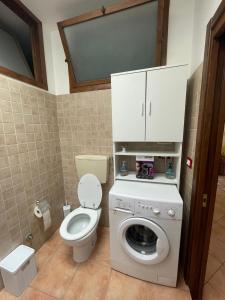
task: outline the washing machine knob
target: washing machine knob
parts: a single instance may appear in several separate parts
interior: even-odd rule
[[[152,210],[155,215],[159,215],[160,214],[160,210],[156,208],[153,208]]]
[[[168,215],[172,217],[176,216],[175,215],[175,211],[173,209],[169,209],[168,211]]]

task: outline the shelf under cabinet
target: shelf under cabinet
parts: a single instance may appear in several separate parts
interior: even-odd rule
[[[166,151],[160,152],[152,152],[136,151],[128,151],[124,152],[120,151],[119,152],[115,152],[115,155],[118,156],[147,156],[164,157],[179,157],[180,155],[179,153]]]
[[[130,173],[126,176],[122,176],[119,174],[117,174],[115,179],[118,180],[136,181],[146,182],[151,183],[156,183],[173,184],[177,184],[178,182],[176,178],[174,179],[170,179],[166,178],[165,174],[163,173],[158,173],[154,174],[154,179],[146,179],[136,178],[136,173],[134,172],[128,172]]]

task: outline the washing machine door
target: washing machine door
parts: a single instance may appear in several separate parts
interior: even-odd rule
[[[122,222],[120,226],[118,231],[119,237],[120,242],[123,249],[131,258],[140,263],[150,265],[159,263],[164,260],[167,256],[169,252],[169,242],[167,237],[165,233],[161,227],[155,223],[149,220],[142,218],[137,218],[133,217],[135,218],[130,218]]]

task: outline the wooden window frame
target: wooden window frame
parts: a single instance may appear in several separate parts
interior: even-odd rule
[[[74,71],[73,70],[72,62],[66,37],[64,32],[64,28],[73,25],[84,22],[107,15],[115,13],[137,6],[151,2],[158,1],[156,0],[127,0],[120,3],[92,11],[79,16],[62,21],[57,23],[63,46],[66,57],[65,61],[68,63],[68,67],[70,87],[70,92],[72,93],[89,91],[107,89],[111,88],[111,83],[110,79],[87,81],[77,83]],[[161,66],[166,64],[167,48],[168,24],[169,12],[169,8],[170,0],[158,0],[159,6],[158,10],[157,31],[156,54],[156,59],[155,66]]]
[[[34,79],[30,78],[27,76],[20,74],[5,67],[0,66],[0,73],[26,83],[36,86],[43,89],[48,89],[46,71],[44,51],[42,24],[40,20],[21,2],[18,0],[0,0],[4,4],[19,17],[27,24],[28,24],[30,28],[31,38],[32,54],[34,70]]]

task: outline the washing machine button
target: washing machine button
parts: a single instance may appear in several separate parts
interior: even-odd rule
[[[157,208],[153,208],[152,211],[155,215],[159,215],[160,214],[160,210]]]
[[[168,211],[168,215],[172,217],[176,216],[175,215],[175,211],[173,209],[169,209]]]

